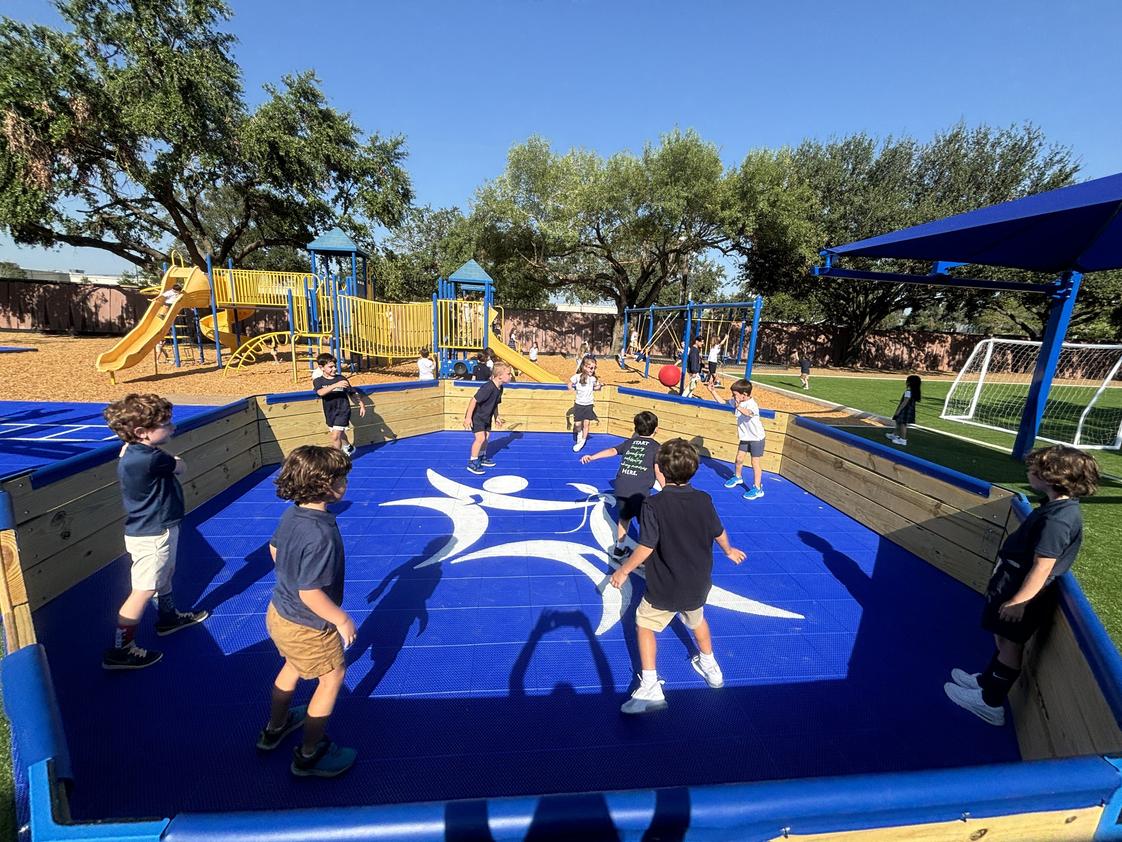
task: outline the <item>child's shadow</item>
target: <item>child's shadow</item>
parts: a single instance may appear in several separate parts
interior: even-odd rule
[[[417,565],[436,554],[446,542],[444,536],[431,541],[421,553],[403,563],[388,574],[367,596],[367,603],[379,601],[358,629],[356,639],[347,654],[348,667],[354,665],[366,650],[370,650],[371,667],[357,684],[352,695],[362,698],[369,697],[392,667],[405,644],[414,622],[418,623],[418,635],[424,634],[429,618],[427,605],[442,577],[442,567],[440,563],[418,568]]]
[[[493,456],[512,445],[516,441],[524,437],[524,433],[520,432],[507,432],[503,438],[492,437],[488,446],[488,456]]]

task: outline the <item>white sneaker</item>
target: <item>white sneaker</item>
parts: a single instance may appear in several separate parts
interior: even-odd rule
[[[897,437],[894,431],[893,432],[889,432],[885,433],[885,437],[891,441],[896,439]]]
[[[354,445],[349,444],[342,448],[344,454],[350,457],[354,454],[356,449]]]
[[[659,679],[649,686],[645,686],[641,683],[631,696],[621,707],[621,712],[627,714],[643,714],[668,708],[662,688],[663,681]]]
[[[951,674],[952,681],[961,687],[972,690],[980,689],[980,685],[978,679],[981,674],[975,673],[971,674],[957,668],[953,668]]]
[[[713,659],[707,667],[700,654],[691,658],[691,665],[696,672],[704,678],[710,688],[716,689],[723,686],[723,674],[719,666]]]
[[[572,448],[573,452],[577,452],[581,450],[585,444],[585,440],[583,436],[578,436],[578,437]]]
[[[955,704],[974,714],[985,722],[992,725],[1001,726],[1005,725],[1005,714],[1004,707],[991,707],[984,702],[981,689],[968,689],[953,682],[949,682],[944,685],[944,692]]]

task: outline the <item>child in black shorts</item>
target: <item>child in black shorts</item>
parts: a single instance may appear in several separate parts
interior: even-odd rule
[[[633,416],[634,431],[633,436],[617,445],[580,458],[581,464],[618,455],[621,459],[614,483],[614,491],[618,506],[617,523],[617,539],[612,551],[613,561],[621,562],[626,553],[625,541],[630,521],[639,518],[643,505],[656,481],[655,468],[659,446],[653,438],[658,426],[658,418],[653,412],[643,411]]]
[[[332,447],[342,450],[348,457],[355,453],[355,447],[349,442],[346,434],[351,418],[351,398],[357,403],[360,417],[364,417],[366,411],[365,404],[358,398],[358,393],[351,385],[348,379],[338,373],[337,361],[334,356],[325,353],[318,356],[316,361],[321,373],[313,379],[313,387],[317,395],[322,399],[325,418],[330,434]]]
[[[677,438],[662,444],[656,462],[656,477],[664,488],[642,506],[639,545],[627,560],[611,577],[610,584],[620,589],[632,571],[645,564],[646,591],[636,611],[637,636],[642,670],[639,686],[621,708],[622,713],[637,714],[663,709],[667,705],[656,670],[657,632],[662,631],[678,614],[694,634],[700,654],[692,658],[691,665],[713,689],[723,686],[723,674],[713,655],[711,634],[702,610],[712,586],[712,544],[714,540],[736,565],[746,558],[742,551],[731,546],[709,495],[690,486],[689,481],[696,472],[699,462],[697,450],[685,439]]]
[[[474,434],[467,471],[476,474],[484,474],[484,468],[494,467],[496,463],[488,457],[486,452],[487,442],[492,425],[502,427],[505,423],[498,413],[502,398],[503,385],[511,380],[511,368],[506,362],[496,362],[492,371],[492,377],[478,389],[474,397],[469,401],[463,422],[464,428],[470,431]]]
[[[1020,673],[1025,645],[1040,626],[1051,618],[1055,605],[1055,580],[1070,569],[1080,549],[1083,535],[1079,498],[1094,494],[1100,477],[1095,459],[1073,447],[1057,445],[1032,451],[1026,459],[1029,485],[1047,499],[1002,543],[996,567],[987,586],[981,626],[994,634],[996,649],[983,673],[971,674],[957,668],[951,671],[952,682],[944,684],[945,692],[952,701],[992,725],[1005,724],[1004,702]]]

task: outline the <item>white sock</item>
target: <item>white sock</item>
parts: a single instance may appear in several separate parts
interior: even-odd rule
[[[641,673],[641,686],[648,688],[657,684],[657,670],[648,670],[644,669]]]
[[[708,666],[716,663],[714,653],[700,653],[700,662]]]

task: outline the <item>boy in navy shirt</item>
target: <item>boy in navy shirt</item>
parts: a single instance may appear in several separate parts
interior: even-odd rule
[[[332,447],[342,450],[347,456],[352,456],[356,449],[349,441],[346,434],[351,418],[351,398],[357,403],[360,417],[364,417],[366,411],[365,404],[358,398],[358,393],[351,385],[348,379],[338,373],[337,361],[334,356],[325,353],[319,355],[316,362],[321,372],[313,380],[313,387],[316,393],[322,400],[325,420],[330,432]]]
[[[506,362],[495,362],[490,380],[478,389],[474,397],[469,401],[463,422],[464,428],[471,431],[474,435],[467,470],[474,474],[484,474],[484,468],[494,467],[496,463],[487,457],[486,449],[488,437],[493,425],[501,428],[505,423],[498,413],[502,398],[503,385],[511,380],[511,368]]]
[[[618,455],[622,458],[614,482],[614,492],[618,505],[617,524],[617,540],[612,552],[613,559],[620,563],[627,552],[625,542],[630,521],[639,518],[645,501],[656,481],[655,468],[659,445],[653,438],[658,426],[658,418],[653,412],[643,411],[633,416],[634,435],[615,446],[581,458],[581,464]]]
[[[1032,489],[1046,498],[1003,543],[999,551],[997,564],[987,586],[981,626],[994,634],[996,649],[984,672],[971,674],[958,668],[951,671],[952,680],[943,686],[950,700],[992,725],[1003,726],[1005,719],[1004,702],[1020,674],[1025,645],[1040,626],[1049,620],[1055,609],[1055,580],[1071,568],[1081,546],[1083,532],[1079,498],[1095,494],[1099,480],[1098,465],[1092,457],[1075,448],[1059,444],[1032,451],[1026,458],[1028,480]]]
[[[107,406],[103,413],[108,425],[125,443],[121,448],[117,472],[125,509],[125,548],[131,559],[131,593],[119,610],[113,646],[104,653],[102,667],[108,670],[132,670],[150,666],[162,658],[162,652],[143,649],[135,644],[135,633],[148,601],[155,598],[158,611],[156,634],[163,636],[201,622],[209,616],[207,611],[181,612],[176,609],[172,588],[179,528],[184,512],[183,492],[177,477],[185,471],[184,462],[161,448],[173,435],[172,404],[157,395],[133,393]]]
[[[626,562],[611,576],[610,585],[620,589],[632,571],[645,564],[646,591],[636,611],[637,638],[642,670],[639,686],[621,708],[622,713],[641,714],[668,707],[656,670],[657,636],[678,614],[694,634],[700,654],[692,658],[691,665],[713,689],[723,686],[723,675],[713,655],[711,634],[702,610],[712,586],[712,544],[714,540],[734,564],[741,564],[746,554],[731,546],[709,495],[688,485],[699,464],[698,452],[688,441],[677,437],[661,445],[656,463],[656,475],[663,489],[642,506],[639,544]]]
[[[284,737],[303,726],[303,743],[295,748],[290,772],[297,776],[335,777],[351,767],[357,751],[337,746],[326,736],[326,728],[345,677],[344,649],[357,637],[355,623],[341,607],[344,592],[345,560],[343,543],[334,515],[327,511],[327,504],[343,498],[352,463],[337,449],[306,444],[293,450],[285,460],[276,482],[278,496],[296,504],[286,510],[269,544],[276,571],[276,582],[266,617],[267,632],[285,661],[273,684],[270,717],[257,742],[258,750],[269,751],[278,747]],[[308,706],[289,706],[300,679],[318,681]]]

